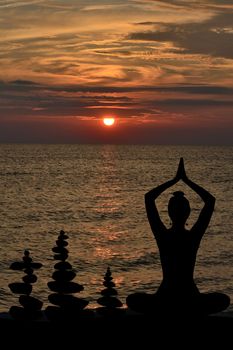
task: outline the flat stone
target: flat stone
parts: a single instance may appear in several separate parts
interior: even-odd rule
[[[42,306],[43,306],[43,302],[42,302],[36,298],[33,297],[28,295],[22,295],[19,297],[19,301],[20,303],[25,309],[33,311],[40,310],[41,310]]]
[[[110,288],[115,287],[115,283],[110,281],[104,281],[103,284],[105,287],[109,287]]]
[[[69,251],[65,248],[63,247],[53,247],[52,250],[53,252],[61,254],[68,254]]]
[[[54,266],[55,269],[60,270],[68,270],[72,269],[72,266],[69,262],[63,261],[56,263]]]
[[[59,247],[64,247],[68,245],[68,242],[60,239],[56,240],[56,245]]]
[[[111,288],[107,288],[101,291],[101,295],[106,296],[114,296],[118,294],[116,290],[117,289]]]
[[[53,279],[59,282],[67,281],[71,281],[72,280],[76,277],[76,273],[73,271],[62,270],[60,271],[55,271],[52,276]]]
[[[77,283],[73,282],[62,282],[50,281],[52,282],[48,282],[47,284],[50,290],[55,291],[53,292],[64,293],[76,293],[81,291],[85,288],[83,286]]]
[[[26,264],[30,264],[32,262],[32,258],[31,258],[28,256],[23,256],[23,260]]]
[[[34,270],[33,269],[31,266],[27,266],[24,271],[26,274],[31,275],[32,275]]]
[[[44,265],[42,263],[38,263],[32,262],[30,265],[31,268],[35,269],[39,269]]]
[[[110,297],[104,296],[102,297],[97,300],[98,304],[108,307],[112,308],[117,307],[121,307],[123,305],[121,301],[118,299],[114,297]]]
[[[48,298],[49,300],[52,304],[60,306],[60,307],[68,309],[69,308],[74,308],[80,310],[81,310],[86,307],[89,303],[87,300],[79,298],[76,297],[71,295],[57,294],[50,294]]]
[[[24,267],[26,267],[24,262],[14,262],[10,265],[10,269],[15,270],[22,270],[26,268]]]
[[[31,275],[26,275],[22,278],[25,283],[30,283],[28,284],[32,283],[35,283],[37,280],[37,276],[33,274]]]
[[[65,261],[68,257],[68,254],[56,254],[55,256],[54,254],[54,259],[57,260]]]
[[[30,284],[19,282],[15,282],[17,283],[12,283],[8,285],[11,291],[16,294],[25,294],[29,295],[30,294],[32,290],[32,286]]]
[[[58,239],[64,239],[64,240],[69,238],[70,237],[66,234],[65,233],[64,231],[61,231],[58,237]]]
[[[10,269],[15,270],[22,270],[27,268],[38,269],[42,267],[43,265],[40,263],[35,263],[31,262],[27,263],[23,261],[19,261],[21,262],[14,262],[10,265]]]

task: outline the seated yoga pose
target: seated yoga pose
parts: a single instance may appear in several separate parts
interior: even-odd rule
[[[159,249],[163,278],[158,290],[154,294],[140,293],[135,293],[128,296],[126,302],[129,308],[135,311],[143,313],[166,312],[171,312],[171,310],[184,313],[207,314],[215,313],[226,309],[230,303],[230,298],[226,295],[222,293],[201,293],[195,283],[193,276],[197,253],[202,238],[208,226],[214,209],[215,199],[209,192],[189,179],[185,171],[183,158],[181,157],[176,175],[173,179],[162,184],[145,194],[145,203],[148,219]],[[167,228],[162,221],[159,215],[155,202],[157,197],[181,180],[202,198],[204,205],[196,222],[191,229],[187,230],[185,224],[190,214],[190,207],[189,202],[182,191],[175,191],[168,204],[168,213],[172,223],[171,227]]]

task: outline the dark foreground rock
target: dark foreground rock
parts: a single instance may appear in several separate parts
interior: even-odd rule
[[[91,312],[68,321],[48,321],[45,317],[40,320],[34,321],[18,321],[13,319],[6,313],[0,314],[0,328],[1,340],[6,342],[8,348],[12,345],[16,345],[20,348],[28,342],[28,339],[33,339],[32,344],[43,347],[47,346],[53,348],[64,346],[68,349],[79,348],[81,343],[87,347],[94,346],[97,348],[121,348],[129,347],[130,349],[134,348],[153,349],[165,347],[178,345],[188,349],[198,346],[199,349],[203,345],[208,344],[208,347],[219,345],[223,349],[225,345],[232,344],[233,318],[229,313],[224,313],[203,317],[191,317],[182,315],[170,315],[165,317],[147,316],[129,312],[128,310],[124,313],[111,317],[101,316],[92,311]],[[110,346],[109,340],[113,346]],[[33,349],[33,345],[29,346]]]

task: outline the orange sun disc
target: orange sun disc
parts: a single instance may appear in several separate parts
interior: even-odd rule
[[[115,122],[115,119],[113,118],[104,118],[103,121],[104,125],[108,126],[112,126]]]

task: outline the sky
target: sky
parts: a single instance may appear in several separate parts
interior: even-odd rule
[[[233,145],[233,2],[229,0],[172,0],[166,1],[138,0],[0,0],[0,143],[10,142],[25,143],[95,143],[140,144],[156,144]],[[102,122],[103,117],[113,117],[117,120],[113,127],[105,127]]]

